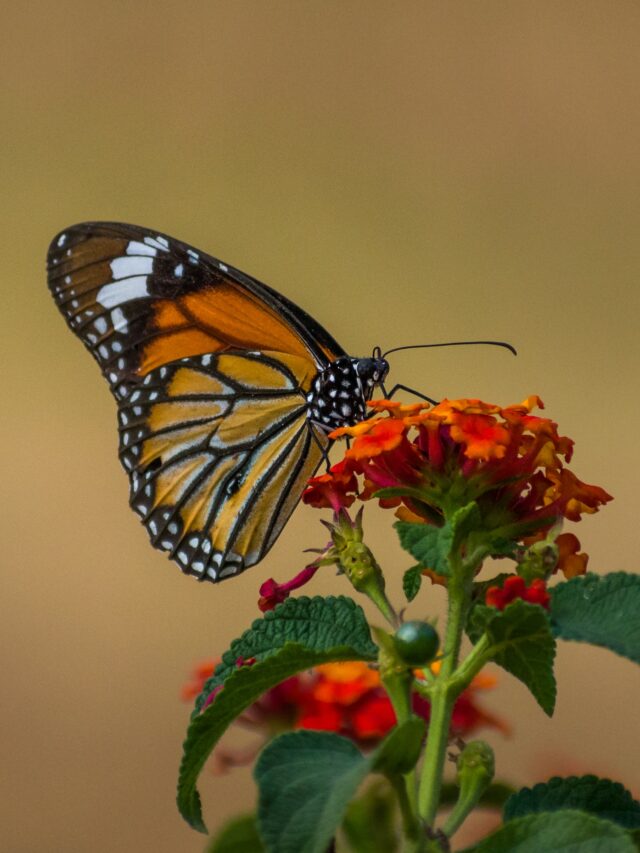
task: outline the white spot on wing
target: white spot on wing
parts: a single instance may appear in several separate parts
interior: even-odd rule
[[[126,255],[138,255],[157,256],[157,249],[148,244],[135,241],[131,241],[127,246],[126,251]]]
[[[114,279],[122,279],[140,275],[151,274],[153,266],[153,258],[149,257],[132,256],[116,257],[110,264]]]
[[[111,311],[111,318],[112,324],[115,330],[123,334],[127,334],[128,330],[128,322],[121,308],[117,307]]]
[[[57,246],[61,248],[64,244],[66,240],[67,235],[64,233],[62,234],[61,234],[57,241]]]
[[[155,238],[148,236],[144,238],[144,243],[151,247],[153,247],[162,251],[168,251],[168,242],[165,237],[158,236]]]
[[[107,329],[107,322],[104,317],[100,316],[94,322],[94,326],[95,330],[101,334],[106,333]]]
[[[132,300],[142,298],[149,295],[147,287],[147,276],[138,276],[122,281],[110,283],[102,287],[98,292],[96,299],[103,307],[110,309]]]

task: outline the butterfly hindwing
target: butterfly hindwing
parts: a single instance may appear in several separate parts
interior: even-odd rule
[[[52,241],[48,257],[49,287],[70,328],[94,354],[118,399],[126,397],[138,377],[179,358],[227,350],[278,351],[305,358],[318,367],[345,353],[329,334],[300,309],[267,286],[180,241],[140,227],[115,223],[84,223],[65,230]]]
[[[303,358],[281,354],[229,352],[181,359],[150,371],[119,405],[120,457],[131,478],[131,506],[140,515],[154,545],[175,559],[184,571],[215,582],[257,563],[270,548],[297,503],[306,482],[319,465],[327,439],[311,435],[305,398],[314,372]]]

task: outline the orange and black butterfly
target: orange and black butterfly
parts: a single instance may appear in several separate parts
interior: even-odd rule
[[[96,358],[117,400],[119,412],[120,458],[130,477],[130,504],[142,519],[154,546],[168,553],[185,573],[217,583],[259,562],[271,548],[299,500],[306,483],[327,453],[329,431],[361,420],[375,387],[383,384],[389,365],[377,350],[371,358],[351,358],[312,317],[272,289],[245,274],[173,238],[139,227],[116,223],[83,223],[64,230],[52,241],[48,255],[48,285],[69,326]]]

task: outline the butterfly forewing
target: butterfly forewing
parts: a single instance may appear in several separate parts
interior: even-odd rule
[[[85,223],[63,231],[51,244],[48,257],[49,286],[71,329],[80,337],[98,361],[118,399],[124,397],[135,384],[136,378],[179,358],[233,349],[284,352],[308,359],[318,368],[344,353],[335,341],[306,314],[273,290],[229,266],[177,240],[135,226],[106,223]]]

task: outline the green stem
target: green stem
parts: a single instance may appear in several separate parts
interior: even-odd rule
[[[400,621],[398,616],[386,595],[385,591],[373,585],[362,590],[369,598],[388,622],[394,629],[398,628]]]
[[[477,642],[469,654],[452,675],[450,682],[453,690],[458,693],[470,684],[471,680],[477,675],[491,657],[491,642],[487,634],[483,634],[479,641]]]
[[[413,679],[409,672],[388,677],[383,676],[382,681],[395,712],[398,726],[412,717],[411,690]],[[406,806],[411,814],[414,825],[418,826],[417,815],[417,782],[415,768],[401,778],[404,795],[407,799]],[[404,814],[404,806],[401,799],[400,806]],[[400,792],[396,786],[396,791],[400,798]]]
[[[471,590],[470,582],[465,580],[462,565],[453,565],[448,587],[449,596],[448,615],[444,644],[442,664],[436,680],[430,689],[431,708],[429,726],[419,794],[419,813],[428,826],[433,826],[439,804],[452,712],[458,692],[451,683],[451,677],[456,669],[464,627],[469,606]],[[452,555],[451,562],[459,559]]]
[[[416,850],[415,843],[420,839],[420,825],[409,798],[407,781],[405,776],[397,776],[390,780],[398,798],[402,817],[404,831],[406,838]]]

